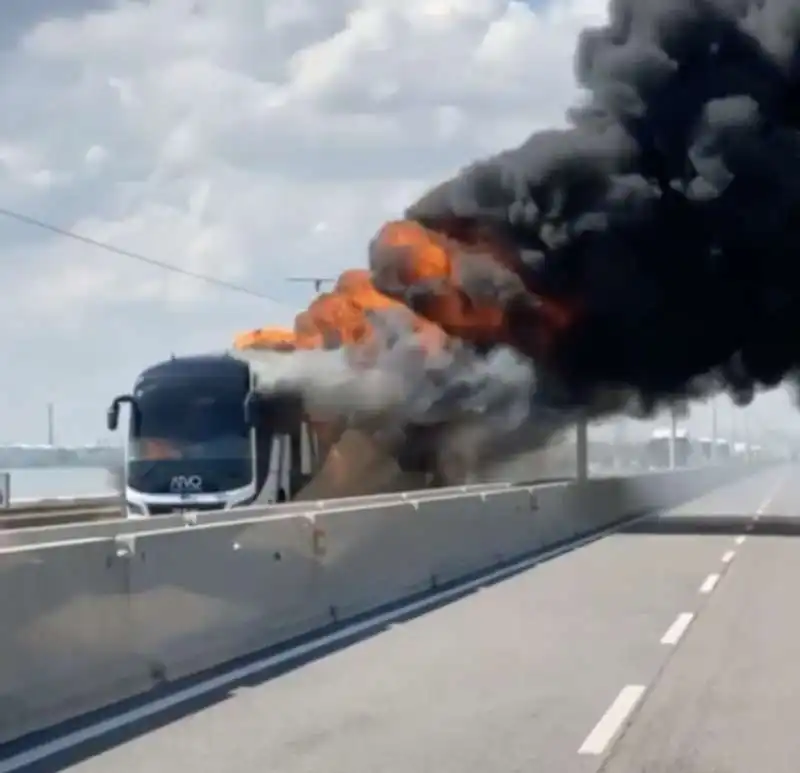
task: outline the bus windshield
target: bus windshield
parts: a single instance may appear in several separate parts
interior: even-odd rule
[[[250,429],[245,420],[243,393],[231,385],[191,380],[187,383],[156,383],[141,385],[135,395],[138,417],[130,425],[128,482],[131,487],[151,493],[177,493],[175,480],[194,479],[194,493],[227,491],[246,486],[253,480],[253,460]]]

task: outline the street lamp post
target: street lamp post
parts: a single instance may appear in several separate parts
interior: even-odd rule
[[[717,452],[718,427],[717,398],[713,397],[711,401],[711,416],[712,420],[711,435],[711,439],[710,460],[713,464],[717,461],[718,451]]]
[[[670,427],[669,450],[669,468],[673,471],[676,467],[676,447],[677,425],[677,411],[674,405],[670,405]]]
[[[577,456],[576,461],[576,476],[578,481],[587,481],[589,471],[588,446],[588,422],[585,416],[581,415],[578,420],[576,426],[576,452]]]

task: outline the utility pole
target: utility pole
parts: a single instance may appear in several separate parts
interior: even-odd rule
[[[751,460],[751,450],[750,427],[748,419],[747,408],[742,409],[743,439],[745,447],[745,461],[749,463]]]
[[[577,465],[576,475],[578,482],[585,482],[588,478],[589,467],[588,428],[588,421],[582,413],[578,419],[576,426],[576,451],[577,457],[576,461]]]
[[[335,282],[335,279],[327,277],[290,277],[285,281],[297,283],[309,283],[313,284],[315,292],[319,293],[321,290],[324,283],[330,283]]]
[[[710,460],[713,465],[717,460],[718,421],[717,406],[717,398],[716,396],[711,399],[711,420],[712,424],[711,429],[711,439]]]
[[[676,447],[677,425],[677,411],[675,405],[671,403],[670,408],[670,428],[669,451],[669,468],[673,471],[676,467]]]
[[[621,418],[615,422],[613,431],[612,452],[612,461],[613,469],[618,470],[625,466],[624,461],[628,460],[625,451],[625,443],[627,438],[626,427],[624,423],[627,419]]]
[[[54,404],[51,402],[47,404],[48,433],[48,445],[52,447],[55,445],[55,427],[54,408]]]

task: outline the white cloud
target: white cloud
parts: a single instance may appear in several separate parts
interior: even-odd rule
[[[17,76],[7,95],[19,101],[28,96],[10,137],[9,165],[22,184],[50,178],[49,204],[55,208],[59,196],[75,198],[71,226],[94,238],[122,238],[122,244],[191,268],[218,269],[229,278],[247,279],[248,272],[286,264],[265,252],[293,252],[306,267],[335,268],[363,259],[360,242],[389,212],[383,201],[397,205],[395,190],[415,191],[478,153],[494,150],[502,140],[518,140],[538,125],[559,121],[574,93],[570,63],[576,30],[585,22],[602,18],[602,0],[559,3],[554,11],[507,0],[437,0],[285,3],[242,0],[157,0],[151,3],[119,2],[111,9],[43,20],[21,36],[14,56]],[[108,262],[104,276],[86,284],[88,305],[108,303],[97,292],[106,286],[111,295],[121,281],[135,293],[150,292],[154,279],[131,266]],[[58,242],[60,270],[68,271],[88,250]],[[315,222],[339,222],[337,242],[329,246],[313,237]],[[13,158],[23,136],[39,161]],[[206,210],[201,217],[190,214],[198,190],[205,190]],[[208,244],[201,267],[192,245]],[[80,283],[71,282],[62,303],[67,303]]]
[[[365,244],[383,219],[397,215],[422,189],[475,157],[521,140],[534,129],[559,123],[576,96],[572,72],[573,47],[579,28],[604,19],[606,0],[553,0],[551,5],[492,0],[121,0],[103,9],[96,0],[62,18],[55,0],[51,16],[26,25],[0,62],[0,203],[125,249],[252,288],[282,300],[283,306],[240,296],[20,224],[0,220],[0,285],[5,290],[0,316],[6,336],[0,345],[5,395],[19,407],[0,429],[0,438],[26,435],[46,399],[55,397],[75,439],[100,435],[105,400],[128,385],[138,367],[173,350],[223,347],[238,330],[272,322],[287,323],[308,297],[302,286],[285,284],[288,275],[327,275],[365,263]]]
[[[107,150],[104,146],[95,144],[93,145],[86,151],[85,158],[86,165],[92,168],[96,169],[103,165],[109,155]]]
[[[503,0],[265,0],[163,0],[118,2],[100,9],[95,4],[61,17],[54,2],[52,15],[25,26],[2,60],[6,72],[0,83],[0,191],[3,205],[137,253],[249,287],[283,300],[283,306],[246,298],[17,223],[0,221],[0,280],[5,291],[0,317],[7,335],[0,354],[15,364],[5,374],[4,390],[22,409],[0,435],[22,434],[41,401],[54,395],[86,419],[85,435],[99,434],[103,401],[132,377],[137,367],[173,348],[184,350],[224,345],[237,330],[274,321],[285,324],[308,298],[302,287],[282,281],[290,275],[333,275],[345,267],[365,264],[365,244],[382,220],[395,215],[426,186],[483,153],[491,152],[543,125],[559,122],[575,93],[570,67],[577,29],[604,16],[604,0],[562,0],[550,8]]]

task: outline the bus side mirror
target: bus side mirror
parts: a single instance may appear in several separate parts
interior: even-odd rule
[[[130,395],[120,395],[114,399],[107,412],[107,427],[109,431],[115,431],[118,427],[120,406],[124,403],[128,403],[133,413],[135,423],[138,428],[139,416],[138,406],[134,397]]]
[[[113,432],[117,430],[119,417],[119,407],[116,402],[107,410],[107,427],[109,431]]]

